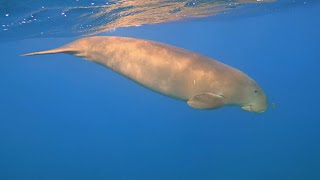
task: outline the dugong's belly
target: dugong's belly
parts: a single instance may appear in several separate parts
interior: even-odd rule
[[[90,58],[90,59],[111,69],[144,86],[155,91],[171,97],[183,100],[187,100],[198,93],[215,90],[219,90],[218,79],[217,74],[222,73],[224,69],[229,67],[199,55],[188,51],[159,43],[141,40],[140,41],[128,39],[120,39],[118,43],[113,38],[112,43],[103,42],[99,45],[102,47],[97,47],[98,51],[96,51],[95,56]],[[103,47],[103,51],[99,49]]]

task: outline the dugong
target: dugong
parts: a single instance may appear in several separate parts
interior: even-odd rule
[[[264,92],[255,81],[241,71],[220,62],[190,51],[165,44],[153,41],[125,37],[105,36],[93,36],[79,39],[56,49],[25,54],[21,56],[63,53],[74,55],[104,66],[130,79],[143,86],[166,96],[187,102],[188,105],[196,109],[214,109],[228,105],[240,106],[243,110],[251,112],[264,112],[268,105],[266,94]]]

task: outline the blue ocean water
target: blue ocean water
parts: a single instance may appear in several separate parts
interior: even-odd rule
[[[2,27],[0,34],[0,175],[0,180],[108,179],[113,180],[192,180],[196,179],[211,180],[257,179],[261,180],[280,179],[300,180],[311,179],[320,179],[320,142],[319,119],[320,82],[319,78],[320,6],[317,1],[296,1],[262,2],[256,3],[241,1],[215,1],[66,1],[12,1],[0,0],[0,20]],[[96,34],[100,35],[125,36],[153,40],[188,49],[213,58],[244,71],[258,82],[269,96],[270,106],[265,113],[259,114],[244,112],[238,107],[226,107],[210,111],[193,110],[184,103],[152,92],[105,68],[76,57],[60,54],[28,58],[18,56],[23,53],[54,48],[86,35]],[[177,12],[181,12],[178,18],[172,18]],[[97,15],[93,18],[86,13]]]

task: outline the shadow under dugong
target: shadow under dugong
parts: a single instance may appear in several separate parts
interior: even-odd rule
[[[187,102],[189,106],[198,109],[213,109],[228,105],[234,105],[239,106],[244,110],[252,112],[264,112],[268,104],[266,95],[256,82],[242,72],[229,66],[204,56],[186,50],[161,43],[152,41],[123,37],[101,36],[94,36],[80,39],[58,48],[50,50],[25,54],[22,56],[62,53],[74,55],[102,65],[132,80],[141,85],[164,95]]]

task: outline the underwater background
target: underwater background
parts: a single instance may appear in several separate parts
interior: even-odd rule
[[[0,180],[106,179],[111,180],[228,180],[249,179],[268,180],[272,179],[313,180],[320,179],[320,72],[320,19],[320,2],[315,0],[275,1],[228,0],[224,1],[163,1],[159,0],[139,1],[96,1],[78,0],[36,1],[0,0]],[[168,98],[153,92],[103,67],[76,57],[63,54],[29,57],[18,56],[25,53],[55,48],[87,35],[120,36],[140,38],[162,42],[196,52],[210,57],[241,70],[257,81],[268,95],[270,105],[267,111],[261,114],[250,113],[243,111],[238,107],[224,107],[216,110],[204,111],[192,109],[186,103]]]

